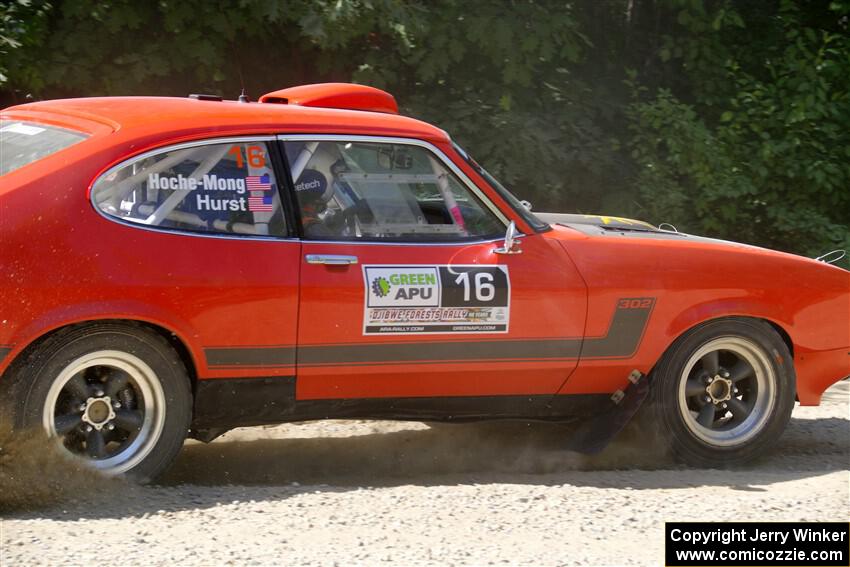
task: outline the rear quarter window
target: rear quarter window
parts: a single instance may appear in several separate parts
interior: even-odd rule
[[[62,128],[32,122],[3,119],[0,122],[0,175],[4,175],[22,167],[28,165],[86,139],[89,136],[83,133]]]
[[[283,236],[286,232],[282,206],[267,144],[263,141],[212,141],[198,145],[164,148],[130,160],[107,171],[94,184],[91,197],[94,204],[103,214],[116,219],[139,225],[172,231],[252,236]]]

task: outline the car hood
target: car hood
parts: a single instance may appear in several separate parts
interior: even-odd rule
[[[542,220],[556,226],[569,228],[591,237],[614,238],[622,237],[639,240],[677,242],[679,247],[686,248],[698,247],[708,245],[755,256],[770,257],[792,263],[808,265],[816,269],[821,267],[838,270],[846,274],[846,269],[802,256],[738,242],[700,236],[679,232],[671,225],[669,230],[657,227],[645,221],[613,216],[552,213],[534,213]]]
[[[558,213],[535,212],[536,216],[545,222],[552,224],[560,224],[568,226],[573,225],[584,225],[604,227],[615,229],[635,229],[650,230],[656,232],[665,232],[645,221],[636,220],[623,217],[600,215],[568,214]]]

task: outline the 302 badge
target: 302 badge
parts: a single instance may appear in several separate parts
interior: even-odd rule
[[[510,278],[507,266],[457,265],[364,265],[363,269],[364,285],[364,335],[381,334],[480,333],[508,333],[510,314]]]

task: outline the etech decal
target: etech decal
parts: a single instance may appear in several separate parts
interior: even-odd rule
[[[394,335],[444,333],[508,333],[510,314],[510,281],[508,268],[503,266],[459,265],[425,266],[366,265],[362,267],[364,279],[364,310],[363,335],[377,334]]]

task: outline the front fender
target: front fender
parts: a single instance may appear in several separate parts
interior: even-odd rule
[[[704,301],[690,306],[673,318],[669,320],[664,333],[670,340],[662,352],[666,351],[675,339],[695,327],[711,320],[728,317],[748,317],[766,320],[781,328],[790,335],[789,331],[793,321],[793,315],[787,312],[786,306],[773,304],[751,296],[740,296],[736,297],[721,298]]]

